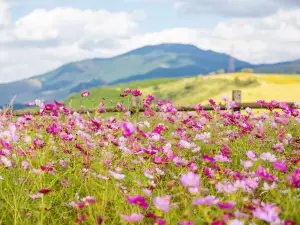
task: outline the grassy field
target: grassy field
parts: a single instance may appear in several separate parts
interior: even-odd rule
[[[197,103],[208,104],[207,100],[211,98],[219,102],[224,94],[225,95],[231,96],[231,91],[234,89],[242,90],[242,102],[256,102],[257,100],[264,99],[270,101],[275,99],[279,101],[296,101],[300,99],[300,75],[253,74],[241,73],[237,73],[233,74],[229,74],[206,76],[201,76],[177,79],[160,79],[134,82],[117,86],[96,88],[88,90],[92,94],[87,98],[83,98],[78,94],[73,95],[65,102],[75,108],[81,107],[79,105],[84,105],[88,107],[97,107],[104,97],[105,99],[106,106],[110,106],[115,105],[118,101],[122,102],[124,100],[118,96],[126,87],[133,89],[139,89],[145,95],[152,93],[156,98],[167,99],[171,99],[175,105],[192,105]]]

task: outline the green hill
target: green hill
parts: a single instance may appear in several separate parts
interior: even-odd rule
[[[294,60],[296,61],[277,63],[273,64],[269,64],[261,65],[254,67],[254,72],[259,73],[272,73],[289,74],[293,74],[295,73],[300,74],[300,60]]]
[[[223,54],[208,50],[202,50],[192,45],[184,44],[160,44],[162,45],[146,46],[112,58],[98,58],[69,63],[49,72],[23,80],[5,84],[0,84],[0,105],[8,104],[16,95],[15,103],[21,105],[32,101],[38,98],[49,102],[55,100],[64,100],[73,93],[77,93],[87,89],[95,87],[108,86],[137,81],[165,78],[174,78],[196,76],[200,74],[206,75],[219,70],[228,68],[229,55]],[[243,68],[251,68],[257,73],[280,73],[285,74],[300,73],[300,60],[296,61],[265,65],[254,65],[235,59],[235,66],[237,71]],[[174,97],[175,94],[168,94]],[[220,87],[215,86],[216,89]]]
[[[60,100],[67,98],[70,94],[78,92],[88,88],[97,87],[104,85],[116,84],[138,80],[146,80],[154,78],[166,78],[175,77],[194,76],[200,74],[205,74],[222,69],[226,69],[228,65],[228,55],[215,52],[202,50],[192,45],[180,44],[163,44],[152,46],[146,46],[115,57],[103,59],[89,59],[64,65],[59,68],[44,74],[20,81],[6,84],[0,84],[0,105],[6,104],[16,95],[16,103],[26,103],[37,98],[47,101]],[[248,63],[236,60],[236,66],[240,68],[252,66]]]

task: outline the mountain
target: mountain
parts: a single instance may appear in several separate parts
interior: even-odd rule
[[[255,73],[272,73],[289,74],[293,74],[295,73],[300,74],[300,59],[294,61],[277,63],[273,64],[264,64],[253,67]]]
[[[64,65],[50,72],[27,79],[6,84],[0,84],[0,105],[7,104],[16,95],[15,103],[20,103],[24,104],[37,98],[47,101],[60,100],[67,98],[70,94],[78,92],[89,88],[126,82],[137,80],[142,80],[154,78],[160,78],[190,76],[201,74],[208,74],[211,72],[228,68],[228,63],[229,55],[223,54],[208,50],[209,51],[202,50],[192,45],[184,44],[160,44],[162,45],[146,46],[112,58],[101,58],[89,59]],[[251,67],[252,65],[246,62],[236,60],[234,65],[238,68]]]

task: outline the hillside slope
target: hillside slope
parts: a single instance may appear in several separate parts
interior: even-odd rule
[[[254,68],[254,72],[259,73],[267,73],[286,74],[292,74],[297,73],[295,74],[300,74],[300,59],[294,61],[286,62],[271,64],[267,64],[256,66]]]
[[[24,103],[39,98],[47,101],[51,101],[55,99],[61,100],[73,93],[79,92],[87,88],[98,87],[104,85],[114,84],[137,80],[143,80],[153,78],[192,76],[200,74],[206,74],[221,69],[226,69],[228,65],[228,55],[215,52],[202,50],[192,45],[180,44],[162,44],[153,46],[146,46],[112,58],[102,59],[91,59],[70,63],[50,72],[24,80],[12,83],[0,85],[0,104],[7,104],[15,94],[17,96],[16,103]],[[251,67],[249,63],[236,60],[236,67],[240,68],[245,67]]]
[[[81,97],[79,93],[71,95],[66,102],[69,105],[74,108],[78,108],[83,105],[89,108],[93,108],[98,106],[100,102],[104,100],[106,106],[115,106],[117,102],[122,102],[127,105],[130,99],[118,97],[126,87],[142,90],[141,91],[145,97],[148,94],[152,94],[157,98],[164,99],[171,99],[175,105],[192,105],[197,103],[208,104],[208,99],[212,98],[220,103],[222,96],[226,94],[230,97],[232,90],[237,89],[242,90],[242,102],[255,102],[261,99],[269,101],[273,100],[282,101],[300,101],[300,75],[296,75],[256,74],[238,73],[232,74],[201,76],[191,77],[176,79],[158,79],[135,82],[108,87],[96,88],[90,89],[91,95],[85,98]]]

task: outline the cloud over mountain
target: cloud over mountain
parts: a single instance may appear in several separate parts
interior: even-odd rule
[[[187,13],[204,13],[211,14],[209,13],[230,17],[262,17],[274,14],[281,10],[288,10],[298,8],[300,7],[300,0],[260,0],[256,1],[250,0],[197,0],[174,0],[174,4],[175,8]]]

